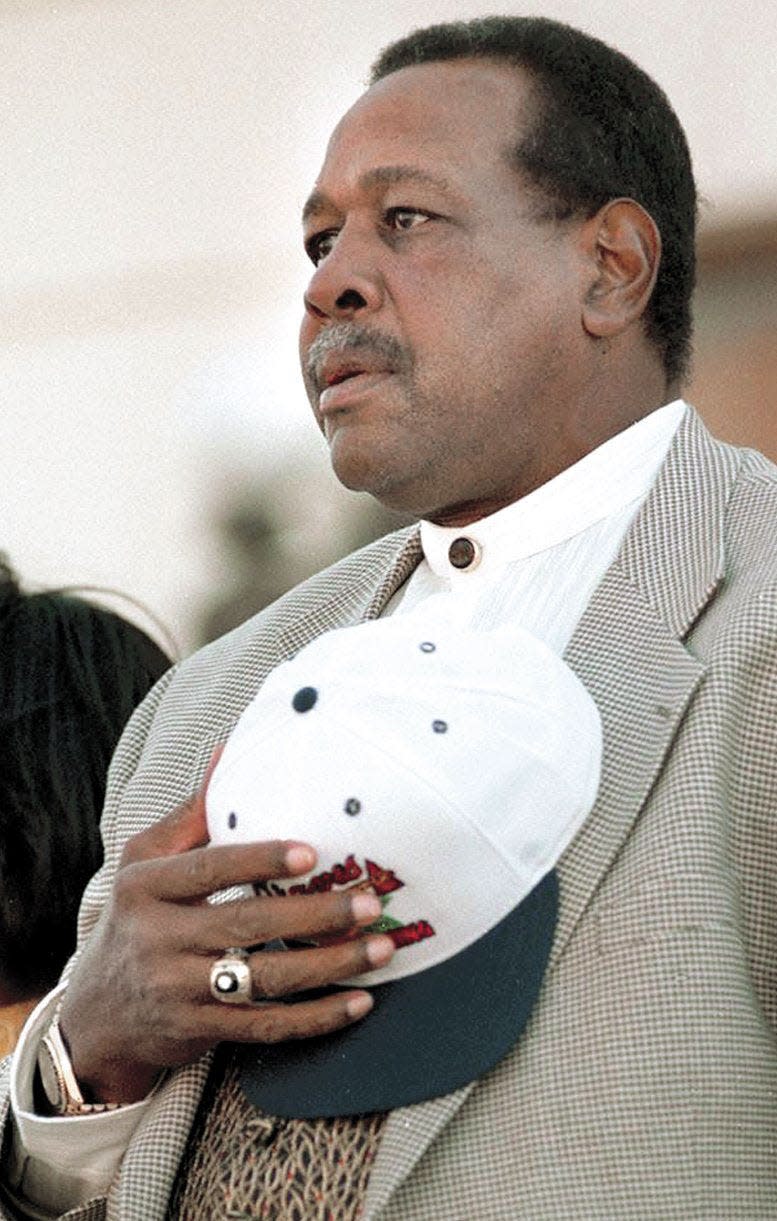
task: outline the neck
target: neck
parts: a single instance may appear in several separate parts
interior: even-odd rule
[[[514,484],[484,497],[454,503],[421,515],[438,525],[446,527],[464,527],[521,499],[545,484],[615,436],[679,396],[679,387],[662,382],[659,386],[648,390],[642,396],[627,395],[620,401],[597,400],[580,408],[567,422],[567,427],[553,438],[553,445],[542,451],[539,461],[530,469],[524,469]]]

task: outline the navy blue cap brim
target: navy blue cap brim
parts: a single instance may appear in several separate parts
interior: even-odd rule
[[[528,1021],[540,991],[554,937],[558,908],[558,880],[553,870],[500,923],[466,949],[441,964],[406,978],[370,987],[375,1006],[365,1018],[334,1034],[270,1045],[254,1045],[239,1047],[241,1086],[250,1102],[272,1116],[307,1119],[387,1111],[453,1092],[493,1068],[517,1042]]]

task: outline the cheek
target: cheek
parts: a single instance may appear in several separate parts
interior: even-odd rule
[[[504,341],[507,334],[520,326],[521,316],[526,313],[527,297],[525,287],[517,284],[515,275],[504,273],[484,260],[462,259],[455,268],[447,268],[445,274],[438,277],[431,275],[426,283],[421,285],[416,298],[418,305],[418,322],[427,350],[444,350],[453,356],[460,354],[461,361],[476,360],[483,349]]]

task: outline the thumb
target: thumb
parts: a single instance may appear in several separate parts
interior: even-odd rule
[[[122,864],[179,854],[204,845],[209,842],[207,826],[205,797],[210,780],[224,749],[223,743],[212,752],[202,783],[195,793],[169,813],[127,842],[122,857]]]

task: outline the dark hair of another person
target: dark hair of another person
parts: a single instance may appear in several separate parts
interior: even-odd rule
[[[548,218],[561,221],[576,216],[593,216],[608,200],[628,196],[643,206],[657,224],[662,240],[662,256],[656,284],[644,319],[647,335],[660,352],[669,383],[688,375],[692,331],[691,300],[695,277],[696,191],[686,137],[662,89],[626,56],[597,39],[564,24],[540,17],[490,17],[436,25],[416,31],[387,47],[372,66],[371,85],[401,68],[428,62],[474,57],[504,61],[525,71],[533,81],[539,104],[533,124],[514,149],[517,166],[546,197]]]
[[[144,632],[114,613],[68,593],[22,593],[10,569],[0,557],[0,988],[7,1002],[42,995],[54,985],[75,944],[76,916],[83,889],[103,859],[99,828],[109,761],[128,718],[158,678],[169,668],[170,659]]]

